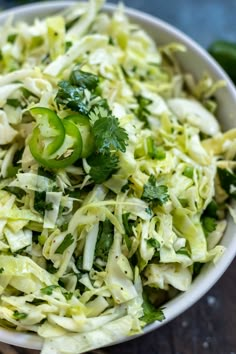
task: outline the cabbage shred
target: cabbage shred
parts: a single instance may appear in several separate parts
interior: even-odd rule
[[[0,326],[38,333],[44,340],[42,353],[81,353],[140,332],[147,323],[164,320],[163,303],[179,292],[188,290],[202,264],[217,260],[225,250],[219,243],[226,227],[225,212],[229,198],[235,198],[236,178],[235,172],[236,132],[232,130],[223,134],[214,115],[217,104],[212,95],[223,83],[215,83],[206,75],[197,84],[191,75],[182,72],[175,57],[175,51],[186,51],[182,45],[174,43],[159,48],[144,30],[127,19],[121,6],[111,16],[101,11],[102,1],[90,0],[46,19],[35,19],[32,25],[22,22],[14,24],[8,21],[2,28],[0,63]],[[29,140],[36,124],[30,112],[32,107],[45,107],[55,112],[62,121],[66,116],[79,113],[88,117],[91,130],[92,151],[87,157],[79,158],[73,165],[53,169],[37,162],[29,150]],[[235,211],[232,205],[229,211],[234,218]]]

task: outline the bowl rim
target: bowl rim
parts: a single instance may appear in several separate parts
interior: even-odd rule
[[[236,254],[236,226],[230,242],[230,246],[226,249],[225,253],[217,263],[216,265],[210,267],[209,274],[201,276],[201,274],[196,278],[188,291],[180,294],[166,304],[165,313],[166,319],[162,322],[155,322],[145,327],[142,333],[133,336],[127,337],[119,341],[114,342],[108,345],[113,345],[127,341],[139,337],[160,327],[177,317],[193,305],[210,290],[224,273],[233,260]],[[153,28],[160,28],[169,35],[171,35],[196,53],[202,61],[208,62],[208,65],[216,76],[226,81],[228,94],[232,96],[236,104],[236,89],[232,81],[215,60],[208,54],[206,50],[202,47],[193,39],[174,26],[163,20],[141,11],[131,8],[125,6],[125,12],[132,20],[146,23]],[[31,13],[37,16],[37,10],[43,11],[47,14],[47,10],[54,11],[59,11],[76,3],[78,1],[62,1],[55,1],[37,2],[25,5],[17,6],[3,11],[0,15],[0,24],[9,17],[16,14],[21,17],[26,13]],[[43,339],[36,334],[24,333],[6,329],[0,327],[0,341],[21,347],[38,350],[42,349]],[[112,12],[117,8],[117,5],[108,3],[103,8],[105,11]]]

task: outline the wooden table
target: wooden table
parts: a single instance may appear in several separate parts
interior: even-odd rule
[[[236,354],[236,258],[227,271],[214,287],[195,305],[170,323],[151,333],[129,342],[102,350],[93,352],[93,354]],[[38,351],[23,349],[10,346],[0,343],[0,354],[39,354]]]

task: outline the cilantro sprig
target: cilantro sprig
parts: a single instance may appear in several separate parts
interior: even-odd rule
[[[56,96],[55,100],[59,107],[68,108],[73,111],[78,112],[85,115],[89,115],[90,108],[86,97],[85,88],[93,93],[97,86],[100,79],[95,75],[83,71],[79,69],[74,69],[71,74],[68,81],[66,80],[61,81],[58,83],[59,89]]]
[[[118,168],[119,158],[117,154],[118,151],[125,152],[128,139],[128,136],[124,128],[119,125],[119,120],[113,116],[110,110],[100,106],[95,108],[90,114],[90,118],[92,119],[94,123],[92,129],[94,137],[95,147],[96,153],[88,159],[88,162],[91,167],[90,174],[95,183],[102,183],[110,177],[116,170]]]
[[[159,205],[162,205],[167,202],[169,198],[168,191],[168,187],[165,185],[159,185],[158,186],[157,181],[154,175],[151,175],[148,180],[146,184],[144,184],[143,193],[141,198],[146,201],[149,202],[153,202]]]
[[[88,163],[91,167],[89,174],[95,183],[102,183],[108,179],[118,168],[119,160],[118,151],[125,152],[128,140],[128,135],[124,128],[120,126],[119,121],[112,113],[109,107],[108,101],[100,96],[98,87],[99,81],[99,77],[93,74],[78,69],[72,71],[68,81],[67,79],[58,83],[59,88],[55,100],[58,106],[64,108],[80,113],[89,117],[91,124],[91,131],[94,138],[94,153],[87,159]]]
[[[114,236],[114,227],[110,220],[106,219],[104,222],[100,222],[99,227],[98,241],[97,242],[95,252],[95,257],[98,258],[102,259],[103,261],[107,261],[108,255],[109,252],[113,242]]]
[[[95,122],[93,128],[93,135],[94,133],[96,147],[98,152],[105,153],[112,149],[119,150],[122,152],[125,152],[128,138],[126,131],[119,125],[119,120],[108,112],[107,117],[99,117]]]

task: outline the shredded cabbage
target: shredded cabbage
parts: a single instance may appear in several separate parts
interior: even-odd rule
[[[236,207],[228,204],[230,196],[235,198],[236,182],[235,167],[236,129],[222,133],[214,113],[217,103],[214,99],[214,92],[223,86],[222,82],[216,83],[206,75],[196,83],[190,73],[182,73],[174,52],[185,52],[186,48],[178,43],[168,43],[160,48],[145,31],[126,17],[123,6],[119,6],[111,16],[101,10],[103,0],[89,0],[44,19],[35,19],[32,24],[7,22],[2,28],[0,59],[0,303],[0,324],[21,331],[35,332],[44,339],[42,354],[83,353],[140,332],[145,325],[157,319],[165,318],[161,308],[155,308],[154,299],[160,304],[159,289],[167,294],[163,298],[171,298],[172,293],[188,291],[195,276],[199,263],[216,262],[225,250],[219,243],[227,226],[226,213],[227,209],[236,221]],[[93,144],[94,139],[106,139],[104,144],[72,165],[54,169],[43,165],[33,157],[30,147],[30,137],[37,123],[30,113],[32,107],[44,107],[55,112],[62,121],[66,117],[79,112],[86,116],[93,133],[81,128],[83,144]],[[82,78],[74,78],[69,92],[62,103],[57,100],[60,85],[61,93],[77,69]],[[67,134],[64,142],[50,157],[62,156],[65,149],[72,146],[71,137]],[[95,134],[95,128],[100,116],[102,122],[109,118],[111,123]],[[54,137],[45,123],[45,145],[49,146]],[[103,161],[110,153],[115,159],[114,168],[106,175],[111,160]],[[148,316],[147,307],[158,313],[160,317]],[[96,89],[91,88],[94,80],[98,83]],[[67,104],[68,96],[73,102],[73,106]],[[104,128],[109,131],[104,138]],[[112,131],[112,124],[118,124]]]

